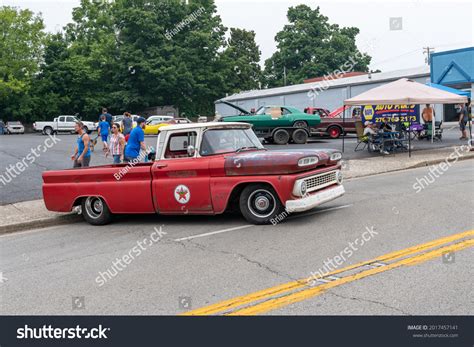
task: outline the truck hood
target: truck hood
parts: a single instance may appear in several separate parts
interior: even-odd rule
[[[225,171],[227,176],[252,175],[277,175],[298,173],[314,169],[318,167],[322,167],[336,164],[336,161],[330,161],[331,154],[341,151],[330,149],[322,149],[318,150],[308,149],[302,149],[300,150],[252,151],[233,154],[225,157]],[[298,166],[298,161],[303,158],[315,156],[319,159],[317,163],[312,165],[301,167]]]

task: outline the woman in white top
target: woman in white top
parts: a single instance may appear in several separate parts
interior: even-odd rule
[[[112,127],[112,136],[111,136],[107,154],[111,153],[113,157],[113,163],[115,164],[119,164],[123,161],[124,157],[125,139],[124,135],[119,131],[119,125],[117,124],[113,124]]]

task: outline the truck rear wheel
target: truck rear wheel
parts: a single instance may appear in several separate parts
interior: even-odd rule
[[[44,128],[43,133],[46,135],[53,135],[54,132],[52,127],[47,126],[47,127]]]
[[[306,143],[308,138],[308,134],[306,130],[301,128],[295,130],[292,135],[292,139],[295,144],[304,144]]]
[[[109,223],[112,219],[112,214],[109,209],[105,201],[101,197],[95,196],[91,196],[82,200],[82,214],[84,218],[89,224],[96,225],[104,225]]]
[[[339,138],[342,132],[341,128],[337,126],[330,126],[327,131],[329,135],[330,138],[335,139]]]
[[[298,128],[302,128],[307,129],[309,128],[307,123],[304,121],[296,121],[295,123],[294,121],[293,127]]]
[[[239,204],[240,210],[245,219],[250,223],[259,225],[260,224],[269,224],[279,215],[284,212],[284,208],[280,201],[278,196],[272,187],[262,184],[251,184],[243,189],[239,199]]]
[[[283,129],[279,129],[274,132],[272,137],[275,144],[282,145],[287,144],[290,138],[290,135],[287,130]]]

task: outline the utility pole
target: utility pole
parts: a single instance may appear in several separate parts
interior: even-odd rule
[[[286,65],[285,67],[284,65],[283,70],[284,86],[286,86],[287,82]]]
[[[428,65],[430,65],[430,59],[431,53],[435,52],[434,51],[434,47],[429,47],[429,46],[427,47],[423,47],[423,54],[425,54],[427,55],[425,59],[425,63]]]

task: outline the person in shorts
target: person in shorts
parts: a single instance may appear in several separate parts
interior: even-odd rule
[[[91,156],[90,145],[90,139],[88,134],[84,131],[82,122],[78,121],[75,125],[75,130],[78,135],[77,141],[77,145],[74,153],[71,157],[74,163],[73,166],[75,168],[79,168],[88,167],[90,163]]]
[[[462,104],[458,105],[459,122],[461,134],[460,140],[466,139],[468,138],[467,133],[468,113],[468,111],[466,105]]]
[[[103,151],[108,151],[108,146],[109,128],[110,130],[109,124],[106,120],[106,117],[102,115],[101,120],[98,126],[98,133],[102,140],[103,144]]]

